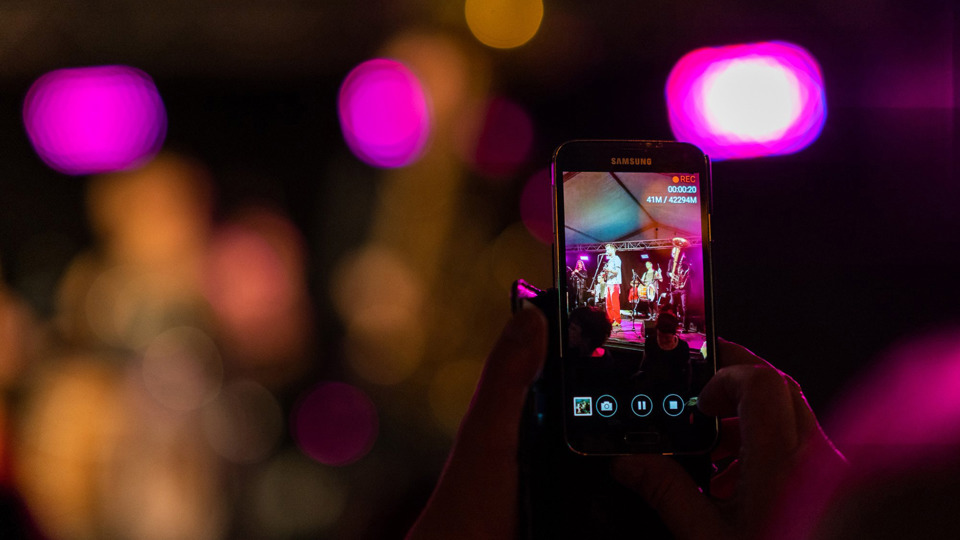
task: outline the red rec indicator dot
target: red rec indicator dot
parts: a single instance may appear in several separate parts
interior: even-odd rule
[[[674,183],[678,183],[679,181],[679,177],[677,176],[673,176],[672,178],[672,182]]]

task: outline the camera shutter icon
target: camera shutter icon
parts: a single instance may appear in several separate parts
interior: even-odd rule
[[[605,395],[597,398],[597,404],[598,414],[605,417],[613,416],[617,410],[617,402],[611,395]]]

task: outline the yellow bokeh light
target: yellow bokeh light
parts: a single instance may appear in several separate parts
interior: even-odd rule
[[[95,513],[107,449],[116,448],[125,419],[121,379],[115,372],[93,358],[78,357],[63,360],[56,370],[41,373],[34,383],[33,396],[26,408],[13,464],[18,487],[44,535],[53,538],[93,538],[97,527]]]
[[[215,452],[230,462],[245,464],[258,463],[265,459],[280,441],[283,434],[284,418],[281,406],[271,392],[256,382],[245,379],[229,383],[223,389],[214,402],[200,410],[203,430],[207,441]]]
[[[425,326],[422,304],[426,289],[421,278],[399,255],[389,248],[371,245],[345,258],[338,266],[331,280],[331,296],[339,313],[347,325],[347,338],[345,348],[348,362],[359,375],[368,381],[384,385],[398,384],[412,374],[422,360]]]
[[[195,410],[214,399],[219,392],[223,376],[223,368],[219,352],[213,340],[205,333],[198,329],[184,326],[168,330],[157,336],[149,345],[144,352],[141,364],[141,373],[144,386],[152,397],[163,406],[176,411],[188,411]]]
[[[204,167],[173,154],[164,154],[143,168],[96,177],[91,180],[88,192],[88,210],[91,224],[103,246],[104,253],[115,261],[143,268],[161,269],[183,279],[192,277],[197,254],[203,249],[209,229],[211,196],[210,181]]]
[[[468,407],[484,364],[480,361],[470,361],[464,360],[450,363],[440,368],[430,385],[429,396],[431,408],[435,417],[442,428],[452,436],[456,433],[461,420]]]
[[[263,537],[312,537],[317,531],[333,526],[346,508],[346,493],[343,487],[328,471],[299,452],[290,451],[277,456],[253,479],[253,514]]]
[[[543,16],[544,10],[542,0],[465,0],[465,14],[467,23],[474,36],[481,42],[491,47],[505,49],[518,47],[528,42],[538,32]]]
[[[376,334],[366,331],[363,325],[349,329],[344,346],[344,353],[347,362],[360,377],[372,383],[386,386],[398,384],[409,378],[422,362],[424,353],[424,333],[421,326],[412,326],[407,333],[399,332],[397,328],[385,325],[383,332]]]
[[[83,314],[90,329],[99,340],[109,345],[139,349],[144,347],[157,335],[163,331],[165,315],[172,296],[164,296],[155,279],[156,273],[138,273],[130,265],[117,265],[99,272],[93,279],[86,291],[83,307]]]
[[[331,296],[340,315],[349,325],[358,326],[373,333],[383,332],[385,326],[391,329],[406,329],[411,325],[419,324],[419,313],[425,292],[425,288],[420,278],[396,252],[381,246],[369,246],[344,258],[337,267],[331,280]]]

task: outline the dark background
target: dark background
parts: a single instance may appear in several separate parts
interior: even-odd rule
[[[375,55],[391,37],[409,28],[451,36],[490,62],[493,91],[527,108],[535,128],[535,143],[527,161],[511,178],[494,184],[470,175],[460,195],[464,208],[481,204],[493,234],[520,220],[516,202],[527,177],[547,166],[554,147],[572,138],[671,138],[663,96],[665,78],[678,58],[697,47],[780,39],[802,45],[819,60],[826,86],[827,119],[819,139],[798,154],[713,164],[716,307],[720,335],[749,347],[798,379],[815,411],[827,411],[846,386],[894,342],[957,322],[960,290],[955,277],[960,264],[957,106],[960,86],[956,6],[949,2],[896,3],[879,0],[778,4],[743,0],[702,5],[695,2],[547,2],[540,31],[529,44],[514,50],[490,50],[472,40],[456,2],[186,2],[162,0],[143,7],[123,2],[8,2],[0,7],[0,258],[4,280],[44,318],[52,315],[55,286],[68,262],[93,241],[83,213],[85,178],[66,177],[45,167],[32,151],[21,124],[21,102],[31,82],[50,68],[111,63],[131,64],[152,75],[166,103],[169,125],[165,147],[205,162],[216,183],[216,214],[222,216],[251,199],[282,208],[308,239],[308,277],[317,313],[316,330],[324,347],[336,351],[344,327],[326,294],[334,265],[366,238],[383,173],[352,158],[341,137],[336,112],[337,89],[350,68]],[[391,443],[390,418],[384,417],[378,446],[397,444],[397,453],[427,455],[406,485],[414,495],[405,503],[369,501],[373,515],[396,516],[366,533],[396,533],[424,499],[449,444],[449,434],[433,433],[416,452],[409,441]],[[502,305],[496,323],[506,319],[506,291],[501,299],[458,298],[469,321]],[[546,248],[530,259],[530,275],[543,277],[551,264]],[[419,390],[401,388],[371,392],[379,406]],[[346,369],[333,361],[316,370],[316,377],[341,377]],[[350,172],[350,188],[340,185],[345,170]]]

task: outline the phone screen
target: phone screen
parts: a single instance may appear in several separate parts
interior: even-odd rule
[[[607,454],[638,452],[693,453],[709,450],[716,436],[716,419],[700,414],[697,403],[699,392],[715,371],[709,252],[709,168],[699,150],[683,160],[669,155],[679,143],[661,143],[660,147],[646,148],[636,159],[603,158],[594,154],[607,152],[603,144],[597,141],[583,153],[590,159],[558,159],[556,170],[559,254],[557,283],[560,294],[566,439],[577,452]],[[683,156],[689,155],[689,145],[683,145]],[[652,170],[659,164],[670,167],[664,170]],[[618,147],[611,155],[624,152]]]

